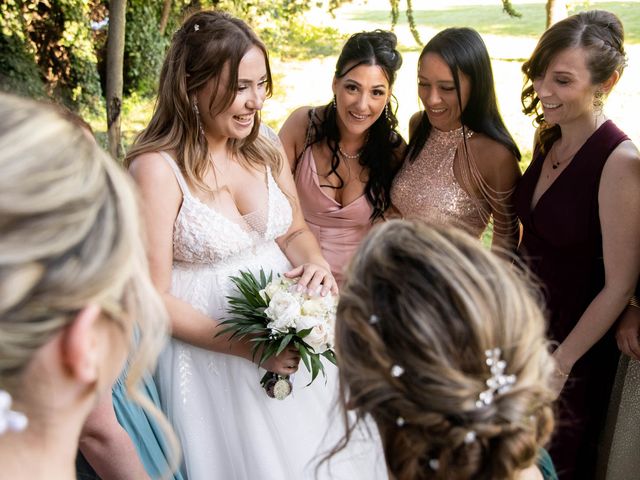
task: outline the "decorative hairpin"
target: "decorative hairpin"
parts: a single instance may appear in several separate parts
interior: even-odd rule
[[[380,319],[379,318],[377,315],[373,314],[369,317],[369,324],[374,325],[378,323]]]
[[[12,400],[11,395],[7,392],[3,390],[0,390],[0,435],[2,435],[8,431],[19,432],[25,430],[28,424],[28,418],[22,413],[11,410]]]
[[[194,32],[195,32],[199,31],[200,27],[199,24],[196,23],[194,26]]]
[[[470,444],[476,441],[477,435],[475,431],[474,430],[470,430],[465,434],[464,441],[465,444]]]
[[[488,389],[480,393],[476,402],[476,407],[481,408],[485,406],[491,405],[496,395],[505,393],[510,390],[517,380],[517,375],[505,375],[505,370],[507,366],[507,362],[501,359],[501,352],[500,348],[495,348],[490,350],[485,350],[486,363],[490,368],[491,376],[485,381]]]
[[[428,463],[430,468],[435,471],[436,471],[439,469],[440,463],[439,465],[439,460],[435,458],[431,458]]]
[[[406,422],[404,418],[402,416],[398,416],[396,419],[396,424],[399,428],[400,427],[404,426]]]
[[[395,364],[397,365],[393,365],[390,372],[392,376],[396,378],[402,376],[405,371],[405,370],[402,366]]]

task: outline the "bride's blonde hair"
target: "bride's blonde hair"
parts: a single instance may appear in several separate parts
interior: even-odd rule
[[[540,447],[548,440],[553,425],[550,382],[554,368],[545,336],[545,324],[537,296],[519,271],[480,246],[476,240],[452,228],[429,226],[416,222],[395,220],[378,227],[366,238],[352,262],[339,302],[336,329],[336,351],[340,369],[341,396],[346,407],[355,409],[360,419],[368,413],[375,419],[382,438],[389,472],[398,480],[437,479],[513,479],[516,473],[534,463]],[[491,374],[484,351],[501,348],[501,359],[506,362],[506,373],[518,377],[510,391],[496,395],[490,404],[478,407],[476,403]]]
[[[150,280],[138,217],[137,200],[129,176],[79,128],[65,120],[55,109],[8,95],[0,94],[0,264],[0,386],[20,400],[23,385],[21,375],[35,353],[54,335],[69,324],[83,307],[95,302],[113,321],[134,324],[137,338],[131,340],[132,357],[128,366],[127,387],[134,398],[141,398],[134,387],[145,372],[152,368],[168,333],[168,318],[162,302]]]

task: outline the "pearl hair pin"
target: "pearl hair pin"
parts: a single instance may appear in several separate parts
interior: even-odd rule
[[[517,380],[517,375],[506,375],[505,372],[507,365],[506,361],[501,360],[501,352],[500,348],[495,348],[490,350],[485,350],[486,363],[490,368],[491,375],[485,382],[488,389],[480,393],[476,402],[476,407],[481,408],[492,404],[495,396],[505,393],[510,390]]]

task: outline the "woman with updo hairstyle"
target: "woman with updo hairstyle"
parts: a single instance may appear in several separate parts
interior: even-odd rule
[[[286,121],[279,134],[293,172],[304,215],[309,227],[315,235],[338,283],[342,281],[343,270],[360,242],[375,222],[382,219],[389,208],[391,183],[399,165],[405,144],[397,130],[396,107],[392,91],[397,72],[402,64],[402,58],[397,49],[397,38],[392,32],[377,30],[353,34],[345,44],[337,61],[332,87],[334,96],[329,104],[319,107],[304,106],[295,110]]]
[[[78,128],[67,121],[55,109],[11,96],[0,95],[0,298],[0,461],[3,479],[75,479],[75,461],[80,433],[86,418],[103,396],[110,395],[112,384],[122,369],[135,340],[135,348],[127,363],[127,387],[132,397],[139,398],[136,387],[143,373],[153,366],[167,332],[166,312],[150,280],[141,236],[136,199],[130,180],[117,164]]]
[[[484,248],[472,237],[452,227],[426,224],[419,221],[393,220],[375,228],[364,241],[351,262],[338,305],[336,329],[336,349],[340,373],[342,402],[354,410],[359,420],[372,416],[381,434],[390,477],[399,480],[445,479],[450,480],[486,480],[543,478],[535,463],[541,447],[548,439],[553,427],[551,378],[554,367],[544,333],[544,318],[533,289],[517,270]],[[546,457],[543,468],[553,479],[553,468]]]
[[[524,112],[534,116],[538,128],[535,139],[533,159],[517,188],[514,202],[524,230],[519,252],[539,281],[545,295],[549,316],[548,335],[558,345],[553,354],[556,361],[556,390],[560,392],[558,430],[549,450],[562,480],[595,478],[597,453],[619,357],[612,327],[632,297],[640,270],[640,154],[628,137],[603,113],[603,103],[620,77],[626,64],[623,27],[616,15],[605,11],[594,10],[578,13],[553,25],[543,34],[530,58],[522,67],[527,81],[522,93]]]
[[[438,33],[426,44],[419,57],[417,77],[419,97],[425,109],[412,115],[409,126],[410,139],[403,165],[394,182],[392,192],[392,203],[404,218],[417,218],[437,223],[454,225],[477,237],[482,235],[491,220],[493,225],[492,245],[502,250],[515,251],[519,232],[519,228],[513,205],[513,193],[520,176],[518,161],[522,155],[506,127],[498,109],[490,57],[481,36],[474,29],[466,28],[448,28]]]

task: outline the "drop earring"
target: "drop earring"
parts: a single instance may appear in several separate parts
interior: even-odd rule
[[[200,114],[196,97],[193,97],[192,104],[192,106],[194,113],[196,117],[197,125],[201,135],[204,137],[205,133],[203,128]]]

